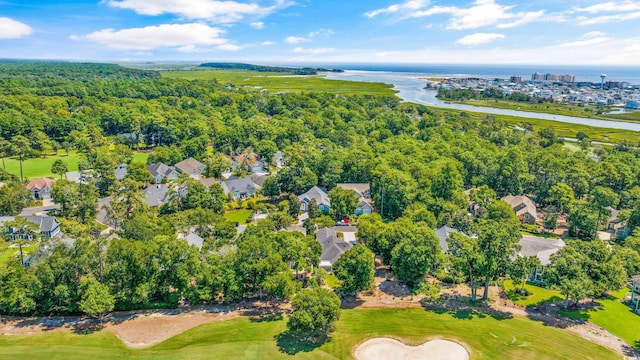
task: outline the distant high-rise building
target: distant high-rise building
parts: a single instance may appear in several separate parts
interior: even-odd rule
[[[563,74],[565,75],[560,75],[559,78],[560,81],[568,83],[574,83],[575,81],[575,76],[568,74]]]
[[[604,88],[611,89],[617,88],[621,88],[620,83],[619,81],[606,81],[604,85]]]
[[[510,78],[510,82],[515,83],[521,83],[522,81],[522,77],[520,76],[511,76]]]
[[[534,81],[544,81],[544,75],[539,73],[534,73],[533,75],[532,73],[531,80]]]
[[[547,74],[534,73],[531,77],[532,82],[533,81],[543,81],[556,82],[560,81],[561,82],[571,83],[575,82],[575,76],[568,74],[559,75],[557,74],[545,73]]]
[[[604,81],[607,76],[606,74],[602,74],[600,75],[601,79],[601,90],[604,89]]]

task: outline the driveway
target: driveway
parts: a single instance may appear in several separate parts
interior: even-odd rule
[[[56,204],[53,204],[49,206],[36,207],[32,208],[27,208],[23,209],[19,216],[29,216],[46,215],[46,212],[53,210],[59,210],[60,206]]]

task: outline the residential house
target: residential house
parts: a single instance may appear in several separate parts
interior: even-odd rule
[[[38,178],[30,181],[24,186],[28,189],[31,190],[33,198],[37,200],[50,199],[50,194],[51,188],[55,181],[54,179],[46,178]]]
[[[449,248],[447,240],[451,234],[456,233],[460,232],[459,231],[453,228],[451,228],[445,225],[437,229],[436,230],[436,234],[439,240],[439,242],[441,249],[444,254],[448,253]]]
[[[260,189],[262,189],[265,179],[269,176],[266,174],[254,173],[250,175],[250,177],[253,183]]]
[[[284,161],[284,153],[280,151],[277,151],[273,156],[271,160],[272,164],[278,169],[279,169],[283,168],[285,164]]]
[[[230,177],[229,179],[221,182],[221,185],[225,193],[230,196],[235,200],[248,198],[254,196],[261,187],[256,184],[252,181],[251,177],[240,178]]]
[[[38,226],[38,233],[45,239],[53,238],[60,234],[60,224],[54,216],[24,216],[26,220],[35,224]],[[9,229],[10,240],[14,240],[18,238],[33,240],[33,234],[23,234],[17,231],[17,229]],[[0,217],[0,226],[7,222],[15,220],[15,217]]]
[[[619,214],[619,211],[610,207],[608,209],[612,212],[607,222],[607,227],[606,232],[611,234],[613,236],[623,239],[630,235],[630,231],[627,220],[622,220],[618,218]]]
[[[115,172],[115,176],[117,180],[122,181],[128,174],[127,164],[125,164],[123,163],[116,168]]]
[[[179,174],[175,167],[166,165],[166,164],[159,162],[154,164],[146,166],[153,177],[153,182],[157,184],[164,182],[165,179],[169,180],[178,178]]]
[[[195,246],[200,250],[201,250],[204,242],[204,239],[191,230],[187,235],[180,234],[178,235],[178,239],[183,239],[187,241],[189,245],[191,245]]]
[[[202,178],[199,180],[201,184],[203,184],[206,188],[210,188],[212,185],[216,184],[220,184],[220,182],[218,179],[214,178]]]
[[[200,179],[206,167],[205,165],[198,161],[193,158],[188,158],[174,165],[180,172],[189,176],[195,179]]]
[[[298,195],[298,197],[301,203],[301,207],[302,211],[308,211],[308,207],[311,200],[315,200],[319,210],[325,212],[330,212],[330,200],[328,194],[317,186],[314,186],[304,194]]]
[[[521,221],[530,224],[535,224],[537,219],[537,211],[535,203],[531,199],[524,195],[518,196],[507,195],[501,199],[506,202],[511,206],[518,217]]]
[[[152,207],[156,207],[162,205],[168,201],[169,186],[166,184],[154,184],[149,186],[142,191],[143,195],[143,201]]]
[[[316,231],[316,240],[320,243],[322,250],[319,266],[331,273],[333,264],[348,250],[356,244],[356,236],[357,228],[352,226],[335,226],[337,227],[326,228],[322,228]]]
[[[258,155],[253,152],[247,155],[238,155],[233,157],[232,166],[233,171],[236,172],[242,170],[249,171],[247,172],[261,174],[266,172],[264,168],[265,164]]]
[[[65,174],[65,178],[70,181],[74,182],[78,184],[88,184],[91,178],[93,178],[92,170],[82,170],[78,171],[74,171],[66,172]]]
[[[372,197],[371,198],[370,186],[369,184],[361,183],[338,183],[337,187],[347,190],[353,190],[356,194],[359,200],[358,205],[355,211],[355,215],[369,214],[373,212]]]
[[[536,269],[529,277],[529,281],[536,282],[542,282],[543,280],[544,269],[550,264],[550,256],[558,251],[566,245],[562,239],[553,239],[523,235],[519,242],[521,249],[518,255],[527,257],[536,256],[542,266],[540,269]]]
[[[632,277],[631,282],[631,287],[632,293],[631,300],[630,304],[633,310],[636,314],[640,314],[640,275],[636,275]]]

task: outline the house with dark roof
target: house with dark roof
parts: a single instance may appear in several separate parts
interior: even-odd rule
[[[32,196],[35,200],[50,199],[50,194],[51,188],[55,181],[54,179],[46,178],[37,178],[28,182],[25,186],[28,189],[32,191]]]
[[[352,226],[335,226],[337,227],[326,228],[322,228],[316,231],[315,237],[322,247],[322,253],[320,257],[320,261],[319,266],[324,269],[330,272],[334,263],[348,250],[356,244],[356,236],[357,228]]]
[[[311,200],[315,200],[319,210],[325,212],[330,212],[330,200],[328,194],[323,190],[316,186],[315,186],[303,194],[298,195],[301,205],[301,211],[308,211]]]
[[[179,170],[180,172],[189,176],[195,179],[200,179],[200,178],[205,170],[206,166],[200,162],[193,158],[189,158],[175,164],[175,168]]]
[[[370,189],[370,185],[367,183],[338,183],[337,187],[347,190],[351,190],[355,192],[357,197],[359,201],[355,211],[356,215],[368,214],[372,213],[374,209],[372,203],[372,199]]]
[[[261,187],[256,184],[252,181],[251,177],[239,178],[231,177],[227,180],[223,181],[220,183],[225,193],[235,200],[248,198],[254,196]]]
[[[521,248],[517,256],[522,256],[529,257],[534,256],[538,258],[542,267],[540,269],[536,269],[529,277],[529,281],[534,282],[542,282],[543,280],[544,269],[551,263],[550,257],[566,245],[566,243],[561,239],[552,239],[526,235],[522,235],[519,244]]]
[[[633,310],[636,314],[640,314],[640,275],[634,275],[631,280],[631,288],[632,292],[630,304]]]
[[[507,195],[501,199],[508,203],[512,208],[518,217],[521,221],[530,224],[535,224],[538,216],[537,213],[536,205],[531,199],[524,195],[518,196]]]
[[[24,219],[39,226],[37,232],[45,239],[56,237],[60,234],[60,224],[54,216],[26,216]],[[8,232],[10,240],[15,240],[19,238],[30,240],[34,238],[33,234],[25,234],[18,231],[18,229],[9,229]],[[0,220],[0,226],[7,222],[15,220],[15,217],[2,217]]]
[[[169,186],[166,184],[154,184],[149,186],[142,191],[143,195],[143,201],[152,207],[156,207],[162,205],[168,201]]]
[[[153,177],[153,182],[157,184],[162,183],[165,179],[169,180],[178,178],[179,174],[175,167],[167,165],[161,162],[159,162],[154,164],[146,166]]]

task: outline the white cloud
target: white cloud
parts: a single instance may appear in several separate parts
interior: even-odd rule
[[[578,21],[579,25],[590,25],[606,23],[615,22],[619,22],[638,19],[640,18],[640,11],[628,13],[623,13],[612,15],[608,15],[592,17],[592,18],[582,16],[578,17]]]
[[[612,39],[601,36],[599,37],[594,37],[584,40],[580,40],[565,42],[558,44],[557,47],[562,48],[582,48],[595,45],[604,43]]]
[[[228,43],[224,44],[222,44],[216,47],[216,49],[227,51],[237,51],[242,49],[242,46],[237,45]]]
[[[336,49],[332,48],[308,48],[298,47],[291,50],[295,53],[300,54],[310,54],[314,55],[327,53],[332,52]]]
[[[387,8],[375,10],[365,13],[365,16],[372,17],[382,14],[397,14],[402,19],[427,17],[435,15],[450,15],[450,19],[446,29],[460,30],[471,29],[494,25],[499,28],[507,28],[519,26],[534,21],[557,21],[560,19],[555,16],[547,17],[544,10],[528,12],[510,12],[515,6],[504,6],[497,3],[493,0],[475,0],[470,7],[464,8],[453,6],[436,6],[428,7],[429,1],[407,1],[403,3],[393,5]]]
[[[466,46],[476,46],[489,43],[495,40],[500,39],[504,39],[506,35],[497,33],[473,33],[475,34],[468,35],[461,38],[454,43]]]
[[[388,7],[370,11],[363,14],[367,17],[371,18],[381,14],[390,14],[407,11],[415,11],[424,8],[431,2],[427,0],[408,0],[400,4],[396,4],[388,6]]]
[[[621,12],[636,11],[640,10],[640,2],[626,1],[618,3],[610,1],[606,2],[584,7],[575,7],[573,10],[577,12],[584,12],[594,14],[604,12]]]
[[[262,46],[266,46],[273,45],[276,43],[272,41],[265,41],[261,43]]]
[[[145,15],[156,16],[164,14],[172,14],[191,19],[205,19],[220,22],[233,22],[238,21],[248,15],[261,16],[265,16],[279,9],[283,9],[291,4],[285,0],[277,0],[270,6],[261,6],[256,3],[248,3],[229,0],[217,1],[219,0],[191,0],[187,1],[183,0],[105,0],[108,5],[113,7],[132,10],[140,14]]]
[[[32,34],[33,30],[30,26],[24,23],[5,17],[0,17],[0,40],[7,39],[15,39]]]
[[[264,27],[264,22],[260,22],[262,21],[258,22],[254,22],[250,24],[250,26],[256,29],[263,29]]]
[[[599,31],[591,31],[593,32],[589,32],[583,35],[584,38],[593,38],[605,36],[607,35],[606,33]]]
[[[218,46],[228,44],[228,40],[221,37],[224,33],[224,30],[203,24],[193,23],[189,24],[166,24],[141,28],[133,28],[120,30],[110,29],[105,29],[91,33],[85,36],[72,35],[70,39],[77,40],[85,39],[99,43],[115,49],[151,50],[161,47],[179,47],[180,51],[187,52],[197,51],[198,45],[211,46]]]
[[[375,49],[352,49],[341,51],[339,49],[333,52],[314,56],[314,61],[330,63],[350,62],[385,63],[424,63],[426,58],[432,64],[442,63],[457,64],[521,64],[558,65],[610,65],[615,66],[636,65],[640,56],[640,36],[624,38],[611,38],[606,41],[602,40],[587,42],[581,37],[573,41],[545,46],[517,47],[513,48],[495,47],[462,48],[432,47],[417,49],[394,51],[382,51]]]
[[[331,36],[334,32],[329,29],[317,29],[319,30],[309,32],[306,36],[290,36],[285,38],[285,42],[291,44],[295,44],[299,43],[312,41],[312,39],[320,37],[323,38],[327,38]]]
[[[295,44],[303,42],[307,42],[311,40],[309,38],[294,36],[290,36],[286,38],[285,37],[285,42],[289,43],[290,44]]]

